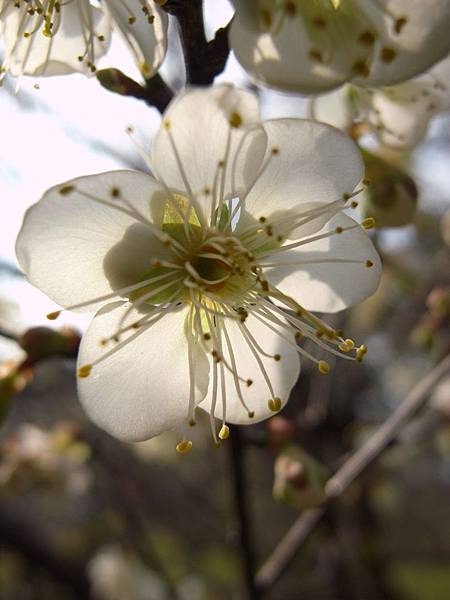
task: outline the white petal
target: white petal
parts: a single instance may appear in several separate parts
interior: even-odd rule
[[[312,121],[295,119],[279,119],[263,123],[268,139],[265,161],[269,162],[248,194],[245,204],[245,209],[255,217],[267,216],[278,210],[284,211],[295,208],[303,202],[330,202],[340,199],[344,193],[351,193],[364,175],[364,165],[359,151],[355,143],[347,136],[333,127]],[[278,154],[272,155],[274,148]]]
[[[279,265],[272,268],[265,273],[268,280],[285,294],[292,297],[308,310],[323,312],[336,312],[361,301],[373,294],[378,286],[381,273],[381,264],[379,256],[366,232],[359,225],[357,228],[281,253],[267,259],[270,263],[278,261]],[[337,226],[350,227],[357,223],[349,217],[341,213],[333,218],[319,234],[334,230]],[[373,263],[369,268],[366,261]],[[333,262],[340,259],[344,262]]]
[[[231,320],[227,320],[226,325],[237,370],[240,376],[246,379],[250,378],[254,383],[249,387],[241,383],[242,394],[249,410],[255,412],[254,418],[249,418],[248,413],[240,401],[233,375],[225,368],[226,394],[226,419],[228,423],[249,424],[265,419],[273,414],[268,407],[268,401],[272,396],[259,366],[237,323]],[[244,324],[264,351],[270,355],[281,354],[281,361],[261,356],[262,362],[273,387],[274,395],[280,398],[283,406],[287,402],[290,392],[297,380],[300,370],[300,362],[298,354],[295,348],[295,338],[286,330],[274,325],[276,331],[281,331],[284,336],[289,339],[293,346],[275,332],[264,325],[250,314]],[[207,398],[198,406],[210,412],[212,396],[212,375]],[[214,413],[217,418],[221,419],[223,412],[219,380],[219,392]],[[231,363],[230,352],[226,343],[225,336],[222,336],[223,352],[226,360]],[[210,366],[210,374],[214,367]]]
[[[366,107],[368,122],[374,129],[382,143],[400,148],[409,147],[420,141],[426,131],[429,121],[438,112],[450,108],[450,91],[448,86],[450,79],[450,59],[448,58],[436,65],[425,74],[402,84],[374,91],[368,99]]]
[[[371,68],[370,75],[364,78],[354,78],[355,84],[376,87],[395,84],[413,77],[423,72],[445,56],[450,51],[450,0],[444,0],[390,0],[379,0],[376,4],[370,0],[365,0],[362,9],[372,21],[380,36],[378,52]],[[383,52],[386,48],[394,51],[394,57],[383,61]],[[403,18],[407,20],[400,30],[396,31],[396,21]]]
[[[194,195],[203,196],[206,188],[212,191],[219,186],[215,182],[220,170],[219,162],[224,161],[225,178],[224,189],[224,197],[247,187],[256,175],[265,149],[265,135],[263,130],[257,126],[259,119],[258,103],[255,95],[226,84],[222,84],[211,88],[190,89],[178,96],[171,104],[166,111],[163,124],[154,141],[151,162],[156,176],[162,180],[171,188],[186,194],[189,187]],[[238,114],[241,122],[239,127],[230,127],[230,119]],[[164,123],[169,125],[170,129],[165,128]],[[227,153],[228,141],[230,145]]]
[[[332,89],[344,83],[347,77],[347,68],[343,69],[334,64],[330,66],[310,58],[311,44],[307,30],[302,19],[298,18],[286,18],[280,32],[275,35],[268,33],[263,33],[249,23],[249,15],[237,9],[230,32],[230,44],[238,60],[245,70],[258,82],[273,88],[292,92],[308,94],[318,94]],[[253,20],[257,22],[256,15]]]
[[[342,131],[347,132],[352,124],[353,120],[353,112],[350,98],[349,97],[350,86],[346,85],[330,93],[322,95],[312,99],[312,117],[317,120],[326,123],[335,127]]]
[[[60,305],[65,306],[93,299],[120,287],[139,281],[139,276],[148,272],[153,258],[162,252],[161,244],[152,235],[149,228],[130,215],[114,208],[116,206],[126,208],[123,198],[128,199],[141,214],[150,216],[150,199],[162,193],[159,184],[151,177],[142,173],[127,171],[117,171],[78,178],[48,190],[40,201],[27,211],[16,245],[16,251],[19,262],[32,284],[39,288]],[[120,189],[121,198],[111,198],[111,191],[115,188]],[[107,202],[108,207],[85,195],[92,195]],[[66,189],[75,188],[69,193],[61,194],[61,189]],[[94,310],[93,306],[86,310]]]
[[[167,47],[167,37],[168,17],[166,13],[160,9],[150,0],[145,4],[149,10],[149,15],[143,13],[143,3],[139,0],[129,0],[125,3],[120,0],[105,0],[105,6],[112,16],[116,27],[130,48],[135,58],[136,63],[145,77],[149,77],[155,74],[164,59]],[[149,17],[154,17],[150,24]],[[135,22],[129,22],[134,18]]]
[[[75,0],[66,4],[61,4],[60,21],[58,25],[56,16],[53,36],[48,37],[43,34],[43,26],[26,38],[23,34],[27,32],[31,33],[42,18],[37,15],[31,17],[26,15],[26,2],[20,8],[16,8],[11,2],[2,16],[3,30],[3,39],[5,47],[5,68],[15,77],[25,74],[38,76],[49,75],[58,75],[80,71],[91,74],[89,62],[93,64],[107,51],[110,39],[110,19],[99,9],[92,7],[87,0]],[[101,42],[98,36],[104,36]]]
[[[185,333],[185,321],[188,311],[186,307],[175,312],[169,312],[148,329],[135,330],[122,338],[130,341],[94,367],[88,377],[78,379],[78,385],[80,400],[90,418],[99,426],[118,438],[128,441],[138,441],[150,438],[185,422],[187,418],[190,387],[188,359],[188,345]],[[109,346],[104,347],[99,344],[102,338],[114,334],[121,316],[127,309],[127,305],[116,303],[100,309],[82,339],[78,361],[79,366],[90,364],[108,351]],[[208,360],[198,346],[192,348],[195,369],[196,402],[202,401],[206,393],[208,384]],[[133,310],[126,322],[128,325],[144,314]]]
[[[334,9],[331,2],[296,2],[290,11],[283,3],[274,3],[271,11],[269,2],[266,8],[251,0],[233,0],[236,7],[236,14],[230,33],[230,43],[243,67],[259,82],[283,90],[311,94],[328,91],[349,80],[361,86],[391,85],[418,75],[446,55],[450,48],[450,4],[449,0],[432,0],[426,3],[421,0],[362,0],[341,2],[341,6]]]

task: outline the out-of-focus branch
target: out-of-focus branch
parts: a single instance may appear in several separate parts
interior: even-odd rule
[[[205,34],[202,0],[167,0],[163,7],[168,13],[177,18],[185,62],[187,83],[197,85],[210,85],[216,76],[223,71],[229,54],[228,35],[229,24],[225,27],[218,30],[214,39],[208,43]]]
[[[244,453],[245,448],[240,429],[237,425],[231,430],[230,439],[230,453],[231,465],[233,488],[239,532],[239,537],[243,571],[246,589],[246,596],[247,600],[256,600],[261,597],[256,588],[254,578],[254,554],[251,539],[251,526],[249,514],[248,498],[245,478]]]
[[[444,375],[450,372],[450,355],[448,355],[435,367],[416,385],[388,419],[369,439],[362,447],[353,454],[329,480],[325,489],[328,499],[327,504],[334,498],[340,495],[397,437],[401,429],[405,424],[423,405],[427,401],[432,390]],[[300,548],[320,521],[327,509],[327,505],[305,512],[299,517],[260,569],[256,575],[256,585],[259,590],[264,591],[271,587],[283,574]]]
[[[53,542],[43,528],[39,527],[35,521],[31,521],[25,514],[18,515],[16,508],[12,511],[7,504],[2,502],[0,506],[0,537],[4,548],[8,547],[19,553],[34,566],[41,568],[55,581],[72,591],[74,598],[88,600],[92,598],[90,582],[86,574],[86,564],[78,563],[63,557],[55,548]]]

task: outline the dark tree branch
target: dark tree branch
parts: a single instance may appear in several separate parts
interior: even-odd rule
[[[325,488],[328,498],[327,504],[322,507],[306,511],[299,517],[260,569],[256,575],[256,583],[259,590],[263,591],[268,589],[279,579],[289,566],[298,551],[308,538],[325,513],[330,502],[344,492],[351,483],[376,460],[385,449],[394,441],[405,424],[424,404],[428,400],[430,393],[443,376],[450,372],[450,355],[448,355],[425,377],[416,385],[388,419],[378,429],[361,448],[354,453],[329,480]]]
[[[254,577],[254,555],[251,540],[251,526],[249,512],[248,501],[245,477],[244,454],[244,444],[241,433],[240,428],[237,426],[231,429],[229,442],[234,499],[236,508],[236,513],[238,518],[239,538],[243,572],[246,588],[246,595],[249,600],[256,600],[261,597],[256,588]]]
[[[168,0],[163,7],[168,13],[177,18],[186,67],[186,78],[188,84],[199,85],[210,85],[216,76],[223,71],[229,54],[228,35],[229,24],[225,27],[218,30],[214,39],[208,43],[205,35],[202,0]]]
[[[172,99],[174,94],[172,90],[158,73],[154,77],[146,80],[146,84],[144,90],[144,94],[143,98],[149,106],[154,106],[161,113],[163,113]]]

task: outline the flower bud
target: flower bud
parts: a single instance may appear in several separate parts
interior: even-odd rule
[[[296,445],[290,445],[276,460],[274,470],[274,479],[273,494],[275,498],[299,510],[311,508],[321,505],[327,499],[324,489],[327,478],[327,472],[324,466]]]
[[[142,97],[143,91],[140,85],[132,79],[127,76],[121,71],[115,68],[100,69],[96,72],[96,76],[100,84],[109,91],[122,95]]]
[[[366,175],[370,182],[365,197],[361,203],[363,217],[374,217],[378,227],[397,227],[411,223],[415,216],[418,193],[416,185],[412,178],[398,167],[387,162],[383,159],[363,150],[363,156],[366,167]]]
[[[55,355],[76,356],[80,340],[80,336],[73,328],[65,327],[58,331],[45,327],[42,326],[29,329],[24,333],[18,341],[19,344],[28,356],[27,362],[32,363],[47,357]]]

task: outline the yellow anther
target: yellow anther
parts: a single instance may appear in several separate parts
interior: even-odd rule
[[[361,363],[364,357],[367,352],[367,345],[366,347],[363,343],[356,351],[356,361]]]
[[[344,340],[346,345],[351,348],[354,348],[355,344],[355,343],[352,339],[348,338]]]
[[[324,360],[320,360],[318,363],[318,368],[319,372],[323,374],[327,374],[330,372],[331,368],[328,362]]]
[[[230,127],[237,128],[242,124],[242,119],[241,115],[237,112],[232,112],[229,118]]]
[[[345,353],[349,352],[351,348],[350,348],[345,342],[338,345],[339,350],[340,350]]]
[[[67,185],[60,188],[59,189],[59,193],[62,195],[67,195],[74,191],[75,187],[72,185]]]
[[[61,312],[62,311],[55,311],[47,314],[46,317],[49,320],[55,320],[60,316]]]
[[[368,217],[364,219],[361,224],[364,229],[368,230],[374,228],[376,225],[375,219],[372,217]]]
[[[218,437],[222,440],[226,440],[229,436],[230,432],[229,428],[225,423],[221,428],[218,434]]]
[[[407,19],[405,17],[401,17],[396,20],[394,27],[395,32],[398,34],[402,33],[401,32],[401,31],[406,24],[407,23]]]
[[[321,63],[322,61],[323,63],[323,55],[321,51],[317,49],[313,48],[311,50],[310,48],[308,55],[310,59]]]
[[[135,23],[136,21],[136,17],[134,16],[129,16],[128,18],[128,22],[130,25]]]
[[[171,125],[170,121],[167,119],[166,118],[163,122],[163,125],[166,130],[170,129]]]
[[[372,46],[375,42],[375,35],[369,30],[368,30],[364,32],[358,37],[358,42],[366,46]]]
[[[144,61],[140,64],[140,70],[143,76],[147,78],[152,74],[152,68],[149,64],[148,62]]]
[[[85,378],[89,376],[91,372],[92,368],[92,365],[90,364],[84,364],[86,365],[82,365],[78,370],[78,376],[81,378]]]
[[[365,262],[367,268],[370,268],[374,266],[374,265],[373,261],[370,260],[366,260],[366,264]]]
[[[268,401],[268,405],[269,409],[273,412],[277,412],[281,409],[282,405],[281,399],[278,397],[274,397],[276,398],[273,398]]]
[[[363,60],[357,60],[352,66],[352,71],[354,75],[364,77],[368,77],[370,74],[370,68],[368,64]]]
[[[183,440],[176,445],[176,451],[181,454],[183,454],[187,452],[191,449],[193,445],[192,441],[188,440]]]
[[[397,54],[394,49],[388,47],[384,47],[381,52],[381,60],[386,63],[390,63],[391,62],[396,58]]]

